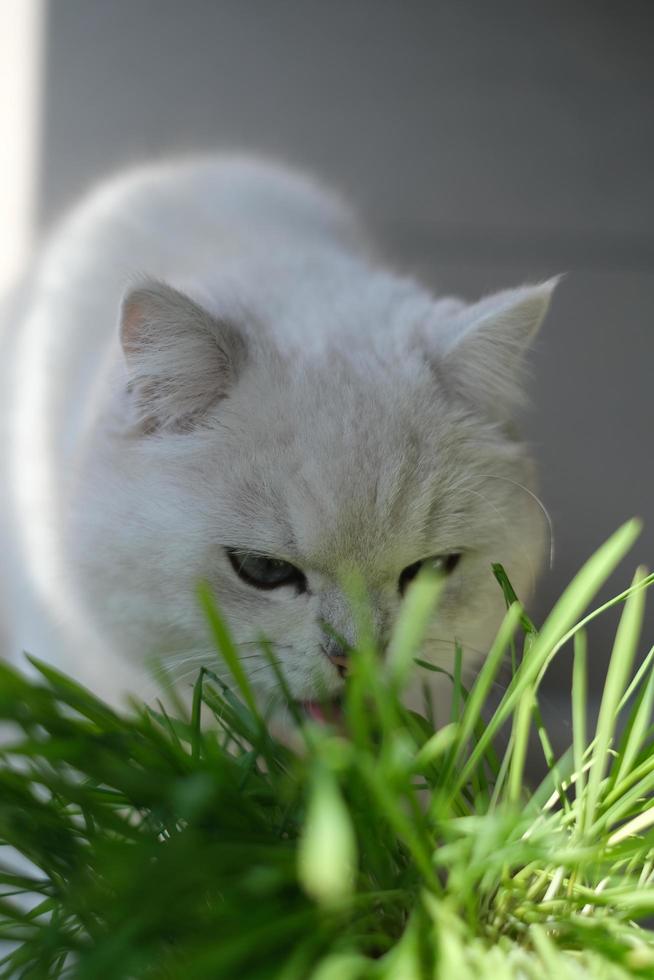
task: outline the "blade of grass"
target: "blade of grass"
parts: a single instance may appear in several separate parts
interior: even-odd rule
[[[633,769],[636,758],[642,746],[651,723],[654,704],[654,669],[650,669],[649,676],[642,688],[640,696],[631,715],[625,734],[625,739],[620,751],[620,758],[615,775],[614,783],[619,783],[624,776]]]
[[[207,583],[202,583],[198,586],[197,593],[200,604],[209,624],[218,650],[230,671],[245,702],[256,719],[261,723],[261,719],[252,688],[239,658],[237,649],[225,624],[217,609],[214,596],[210,587]]]
[[[574,637],[574,652],[572,693],[573,748],[574,768],[576,777],[575,784],[576,816],[578,832],[584,827],[584,814],[586,775],[584,765],[584,755],[586,750],[587,726],[587,635],[585,630],[580,630]]]
[[[429,623],[437,606],[444,584],[444,576],[424,571],[419,573],[415,580],[411,583],[403,600],[390,641],[387,654],[387,660],[391,679],[397,690],[402,690],[405,685],[415,657],[421,646]]]
[[[463,650],[461,644],[457,641],[455,645],[453,688],[451,708],[451,721],[454,722],[460,720],[464,698],[463,695],[462,670]]]
[[[509,771],[507,791],[507,799],[509,803],[515,805],[519,803],[524,791],[524,769],[529,738],[529,732],[534,700],[534,690],[533,686],[527,686],[522,694],[514,718],[514,722],[512,734],[513,742]]]
[[[505,599],[507,609],[514,603],[519,602],[519,599],[514,589],[502,564],[493,562],[492,566],[493,574],[501,588]],[[533,622],[523,609],[520,619],[520,624],[527,635],[532,634],[537,634],[537,630]]]
[[[449,756],[444,782],[446,783],[449,776],[464,753],[469,740],[480,717],[481,710],[487,698],[511,639],[520,620],[521,610],[520,604],[515,604],[507,611],[494,642],[473,686],[465,705],[459,725],[456,742]],[[475,766],[469,768],[466,778],[474,771]],[[462,780],[456,779],[457,788],[462,785]],[[479,753],[477,761],[482,758],[483,753]]]
[[[646,593],[641,589],[637,589],[627,598],[617,631],[601,701],[595,736],[596,741],[592,765],[589,771],[584,810],[584,830],[588,832],[596,817],[596,810],[600,793],[600,784],[606,770],[608,751],[614,737],[617,706],[624,692],[635,654],[641,631]],[[646,578],[646,570],[639,566],[634,576],[633,585],[637,586]]]
[[[205,669],[201,668],[197,679],[194,686],[193,693],[191,718],[192,740],[191,747],[192,757],[195,761],[200,758],[200,753],[202,742],[201,722],[203,685],[205,673]]]
[[[349,812],[345,805],[335,778],[325,766],[319,766],[313,774],[306,818],[297,853],[299,879],[307,893],[319,902],[328,906],[341,902],[352,894],[357,861],[357,846]]]
[[[587,605],[633,544],[640,531],[640,522],[634,519],[626,523],[608,539],[582,567],[556,604],[534,643],[528,659],[524,660],[458,776],[456,786],[461,787],[478,764],[492,740],[509,716],[522,693],[542,672],[547,663],[552,659],[553,651],[562,645],[562,637],[567,635],[571,638],[579,623],[570,634],[566,634],[576,618]]]
[[[628,686],[619,704],[618,710],[620,711],[624,708],[635,692],[641,685],[643,679],[649,672],[654,661],[654,645],[649,651],[638,668]]]

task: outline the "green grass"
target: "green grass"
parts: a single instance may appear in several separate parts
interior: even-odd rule
[[[41,663],[38,682],[0,666],[0,839],[7,845],[0,872],[0,939],[7,941],[0,976],[15,978],[206,978],[304,980],[430,980],[654,977],[654,934],[643,923],[654,914],[654,728],[654,650],[637,669],[645,592],[652,579],[639,568],[629,589],[589,614],[596,593],[629,550],[639,530],[633,521],[619,530],[583,567],[538,632],[520,607],[501,568],[494,569],[509,604],[506,619],[470,691],[462,685],[460,652],[455,659],[452,719],[441,729],[402,706],[401,694],[420,654],[420,636],[438,598],[439,582],[419,577],[409,592],[385,662],[376,654],[363,620],[344,702],[345,729],[302,723],[299,752],[275,739],[261,715],[223,623],[206,591],[200,596],[234,683],[228,688],[209,671],[198,677],[191,712],[138,708],[118,714],[77,684]],[[562,649],[574,655],[572,746],[558,759],[538,708],[539,687],[553,657]],[[616,603],[623,607],[596,727],[591,731],[587,699],[588,654],[584,625]],[[528,740],[534,735],[547,764],[547,776],[536,789],[526,789],[524,775]],[[490,711],[489,696],[508,658],[513,671],[499,703]]]

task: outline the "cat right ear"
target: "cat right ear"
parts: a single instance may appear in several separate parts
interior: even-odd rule
[[[120,337],[129,376],[129,388],[137,416],[136,421],[142,431],[149,433],[160,430],[182,431],[188,429],[215,403],[224,397],[235,383],[247,359],[247,346],[245,338],[232,324],[214,317],[185,295],[161,283],[149,282],[129,292],[122,303],[120,321]]]
[[[524,402],[524,367],[526,354],[547,312],[559,276],[543,283],[504,290],[469,306],[454,311],[447,334],[441,340],[439,366],[463,397],[500,421],[505,421],[511,417],[514,409]]]

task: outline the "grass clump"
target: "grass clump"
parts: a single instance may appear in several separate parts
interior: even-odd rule
[[[438,583],[420,577],[410,591],[384,664],[362,630],[344,702],[344,727],[300,723],[301,752],[277,740],[261,715],[223,624],[206,593],[202,598],[233,680],[230,688],[206,670],[198,679],[191,713],[136,708],[119,714],[54,669],[39,663],[40,681],[28,679],[7,666],[0,666],[0,717],[5,729],[0,756],[0,839],[5,845],[0,878],[0,937],[6,945],[0,976],[10,978],[160,978],[265,980],[469,980],[491,976],[511,980],[654,977],[654,933],[643,924],[654,912],[654,825],[653,650],[634,674],[645,592],[652,579],[639,569],[629,589],[592,613],[585,613],[595,594],[629,549],[639,529],[632,522],[618,531],[584,566],[538,632],[520,607],[500,567],[495,570],[507,598],[508,614],[471,690],[462,685],[460,653],[455,662],[452,719],[441,729],[402,706],[401,694],[419,653],[420,636],[437,599]],[[549,662],[570,640],[574,646],[573,745],[557,759],[540,714],[537,695]],[[587,718],[585,623],[616,602],[624,604],[595,730]],[[547,776],[532,793],[523,778],[528,739],[535,731],[547,763]],[[488,713],[490,690],[509,651],[514,670],[498,706]]]

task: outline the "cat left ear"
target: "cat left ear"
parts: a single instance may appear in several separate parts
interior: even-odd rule
[[[148,433],[163,429],[184,431],[215,403],[226,396],[237,380],[247,358],[247,345],[243,335],[234,325],[213,316],[185,295],[162,283],[149,282],[131,291],[123,300],[120,319],[120,339],[126,362],[136,421],[142,431]]]
[[[559,280],[559,276],[539,285],[529,285],[499,292],[463,309],[452,318],[440,359],[440,366],[445,375],[467,399],[476,403],[494,417],[505,419],[509,417],[513,408],[525,402],[523,380],[526,355],[548,310],[553,292]]]

